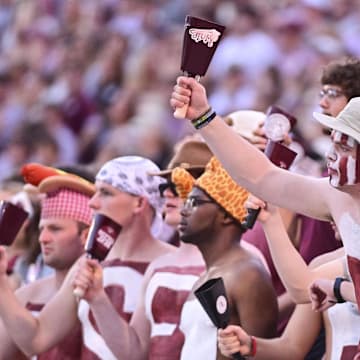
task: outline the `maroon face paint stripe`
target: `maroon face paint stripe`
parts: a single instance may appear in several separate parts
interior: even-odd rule
[[[340,178],[339,181],[339,185],[341,186],[345,185],[348,181],[347,167],[348,159],[349,158],[342,157],[339,162],[339,168],[338,170]]]
[[[360,145],[357,141],[356,144],[356,148],[357,146],[356,155],[356,171],[355,169],[356,174],[356,178],[355,183],[359,183],[360,181]]]

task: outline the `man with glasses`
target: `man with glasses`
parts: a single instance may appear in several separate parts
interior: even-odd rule
[[[182,307],[200,274],[205,270],[205,264],[201,253],[195,245],[180,241],[178,250],[155,260],[152,264],[154,270],[146,289],[145,298],[146,314],[151,326],[151,340],[149,350],[149,359],[175,360],[180,358],[181,351],[185,338],[183,332],[179,329],[180,315]],[[166,178],[167,182],[158,186],[165,199],[164,210],[164,219],[171,226],[178,227],[181,219],[181,210],[185,200],[193,184],[192,180],[197,178],[203,174],[205,166],[213,155],[204,141],[190,138],[185,140],[176,146],[176,152],[167,169],[157,174]],[[171,179],[173,170],[179,167],[192,175],[187,183],[186,178],[178,188]],[[255,256],[259,256],[257,249],[250,244],[246,244],[246,249],[250,252],[255,253]],[[169,304],[177,305],[169,307]]]
[[[322,87],[319,93],[319,106],[321,107],[323,114],[336,117],[348,102],[351,98],[360,96],[360,60],[355,58],[345,58],[338,61],[334,61],[325,66],[322,73],[320,81]],[[330,133],[328,129],[322,126],[323,130],[323,134],[313,140],[311,145],[320,157],[324,157],[325,150],[331,145]],[[323,164],[325,168],[327,164]]]
[[[340,89],[328,87],[329,88],[324,87],[321,91],[320,89],[319,95],[320,99],[322,99],[326,96],[330,99],[337,99],[343,96],[345,96],[344,92]]]
[[[181,220],[178,228],[181,241],[187,244],[192,244],[197,246],[203,256],[206,266],[206,271],[194,285],[193,291],[212,278],[222,277],[227,292],[230,317],[230,323],[240,325],[266,338],[273,337],[276,333],[276,327],[278,312],[276,295],[269,275],[258,258],[242,247],[240,239],[246,229],[243,224],[247,214],[244,204],[248,196],[248,192],[236,184],[222,167],[219,161],[213,157],[208,164],[203,175],[195,180],[185,169],[177,168],[172,172],[172,179],[179,190],[189,193],[181,214]],[[180,359],[217,359],[224,358],[217,351],[217,330],[192,292],[183,307],[180,324],[180,329],[185,333],[185,340]],[[186,185],[190,183],[194,184],[191,189]]]
[[[360,96],[360,61],[355,58],[347,58],[340,61],[336,61],[332,62],[324,68],[321,78],[321,82],[322,88],[319,94],[320,98],[319,104],[324,114],[336,117],[343,108],[344,108],[348,101],[354,97]]]

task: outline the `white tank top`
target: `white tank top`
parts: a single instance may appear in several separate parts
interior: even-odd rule
[[[357,309],[357,305],[350,302],[346,302],[341,304],[337,304],[328,310],[328,315],[332,331],[332,344],[331,355],[330,360],[337,360],[341,359],[341,356],[344,346],[357,346],[359,342],[360,336],[360,314]]]
[[[116,308],[118,312],[125,320],[129,321],[131,316],[134,311],[141,292],[141,288],[145,264],[141,263],[121,261],[119,258],[103,263],[103,284],[105,289],[112,291],[108,295],[112,303]],[[78,317],[82,325],[83,337],[83,345],[89,353],[96,356],[101,359],[106,360],[118,360],[112,352],[99,332],[94,325],[90,315],[90,306],[85,300],[80,300],[78,308]]]
[[[179,267],[173,266],[164,266],[164,267],[156,269],[148,284],[145,295],[145,309],[147,318],[151,325],[151,340],[149,350],[149,359],[164,359],[178,360],[183,346],[184,336],[179,329],[180,318],[183,305],[190,293],[194,284],[199,279],[199,274],[204,271],[204,266],[183,266]]]
[[[339,222],[339,226],[338,226],[344,246],[346,254],[355,258],[360,259],[360,248],[359,244],[360,234],[360,225],[354,221],[349,213],[345,213],[341,218]]]
[[[196,298],[185,302],[181,315],[180,324],[180,328],[185,335],[185,341],[182,349],[181,360],[198,359],[215,360],[217,355],[217,330],[197,299]]]

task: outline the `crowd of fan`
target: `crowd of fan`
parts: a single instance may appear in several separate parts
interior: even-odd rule
[[[240,260],[236,264],[253,263],[253,256],[260,256],[273,277],[275,273],[263,230],[271,221],[262,220],[244,236],[238,250],[246,195],[242,196],[241,208],[232,207],[234,201],[209,193],[216,180],[221,194],[233,185],[229,175],[224,182],[222,165],[215,158],[210,161],[204,176],[212,176],[211,181],[195,180],[213,155],[188,121],[174,120],[172,107],[182,84],[173,89],[180,71],[184,18],[188,14],[225,24],[226,30],[206,75],[200,82],[206,87],[209,104],[224,119],[238,110],[254,110],[253,115],[263,119],[268,108],[275,103],[298,119],[292,137],[307,156],[289,171],[314,175],[312,167],[315,162],[318,178],[324,168],[325,150],[332,140],[311,114],[316,110],[335,117],[349,101],[360,94],[356,79],[360,76],[360,3],[355,0],[268,0],[191,0],[175,1],[153,0],[0,0],[0,198],[19,203],[29,212],[29,220],[13,244],[6,249],[11,290],[52,273],[56,275],[63,270],[44,261],[38,241],[46,242],[46,226],[37,224],[45,218],[39,203],[46,198],[26,188],[26,198],[18,171],[25,163],[35,162],[77,174],[94,184],[96,174],[97,188],[92,189],[90,207],[96,213],[109,211],[123,225],[122,242],[130,232],[136,240],[138,253],[117,253],[114,258],[130,262],[136,260],[150,265],[145,275],[144,298],[123,317],[109,317],[121,332],[140,338],[141,347],[127,347],[127,336],[122,337],[123,343],[104,345],[116,354],[137,351],[155,358],[157,319],[144,311],[161,298],[148,296],[152,289],[165,287],[157,277],[168,271],[171,281],[178,284],[178,277],[186,269],[192,277],[185,290],[189,293],[199,275],[205,268],[213,278],[212,262],[217,263],[207,252],[210,244],[221,244],[231,257],[234,244]],[[330,225],[281,209],[281,215],[293,244],[285,236],[282,245],[277,235],[273,243],[279,242],[282,253],[293,254],[283,246],[288,243],[292,252],[295,246],[304,259],[293,272],[308,275],[306,264],[316,256],[332,250],[340,260],[339,243]],[[266,349],[262,337],[273,337],[275,333],[275,306],[277,296],[281,315],[278,330],[281,335],[295,303],[288,293],[267,288],[270,277],[256,266],[257,275],[267,280],[263,284],[272,294],[262,295],[258,287],[255,295],[267,301],[266,309],[272,316],[262,326],[270,328],[270,332],[252,326],[257,317],[242,318],[239,324],[247,330],[246,339],[257,335],[260,356]],[[169,231],[161,234],[170,244],[155,240],[151,221],[154,209],[142,204],[134,224],[131,204],[138,197],[160,197],[150,186],[144,186],[146,194],[136,192],[143,182],[153,182],[146,167],[167,170],[152,172],[165,204],[161,212]],[[204,221],[189,221],[197,205],[214,203],[204,219],[221,214],[220,207],[231,216],[217,223],[222,235],[213,237],[202,228],[206,246],[202,247],[201,237],[187,234],[182,218],[195,228]],[[83,258],[75,284],[90,289],[85,298],[94,313],[97,306],[96,297],[102,295],[101,280],[89,287],[84,280],[87,268],[100,270],[97,263]],[[319,351],[309,351],[316,338],[323,346],[322,317],[306,306],[313,322],[314,336],[301,351],[317,358]],[[205,159],[199,162],[196,157],[201,151],[191,148],[185,160],[178,163],[174,161],[188,144],[205,148]],[[295,326],[301,306],[299,306],[280,340],[291,346],[291,330],[303,326]],[[192,193],[180,194],[190,177],[179,165],[193,162],[195,175],[191,180]],[[41,353],[49,345],[32,348],[33,343],[14,341],[24,353]],[[197,343],[198,337],[188,337],[181,358],[194,357],[192,341]],[[185,306],[185,315],[191,319],[189,330],[196,323],[201,334],[204,319],[193,319],[194,311]],[[62,302],[72,285],[66,281],[53,303]],[[9,334],[16,339],[16,331],[0,328],[4,352]],[[64,324],[77,321],[76,313],[65,308]],[[257,302],[248,291],[245,298],[254,307],[247,312],[257,311]],[[267,142],[260,123],[252,133]],[[77,254],[73,253],[62,278],[83,249],[82,243]],[[225,277],[227,288],[243,287],[246,281],[232,283]],[[175,324],[179,326],[182,304],[178,306]],[[191,243],[199,248],[190,257]],[[215,245],[212,250],[227,264]],[[2,313],[4,324],[12,323],[12,318],[7,319]],[[132,181],[126,183],[130,165]],[[327,249],[324,239],[334,241]],[[232,353],[220,346],[224,356]],[[239,222],[233,229],[226,222]],[[101,354],[101,346],[90,350]],[[261,150],[261,144],[247,139]],[[140,239],[149,241],[143,249]],[[170,246],[182,239],[178,248]],[[292,282],[291,271],[284,271]],[[179,342],[177,359],[183,346]],[[212,347],[217,339],[209,337]],[[71,294],[72,310],[76,301]],[[346,58],[345,63],[331,63]],[[23,333],[38,334],[32,329]],[[345,342],[338,341],[340,351]],[[60,316],[58,311],[45,312]],[[12,299],[10,291],[3,296]],[[82,228],[76,239],[81,240]],[[281,229],[281,222],[273,228]],[[99,336],[96,346],[103,340]],[[333,106],[326,108],[325,101]],[[199,267],[194,274],[194,264]],[[128,324],[132,313],[136,314]]]
[[[167,162],[172,145],[185,134],[192,131],[185,122],[174,121],[168,100],[176,76],[180,74],[180,65],[184,18],[189,14],[221,23],[227,26],[225,34],[206,76],[202,81],[207,84],[210,101],[219,114],[224,115],[234,110],[251,109],[266,111],[269,105],[277,103],[301,119],[297,127],[305,138],[314,144],[315,150],[322,154],[324,149],[317,149],[316,137],[319,133],[319,128],[312,119],[311,113],[316,108],[320,69],[331,60],[344,55],[360,56],[360,46],[357,40],[360,33],[359,4],[356,0],[336,1],[313,0],[291,1],[223,1],[211,0],[161,1],[108,0],[66,1],[53,0],[23,1],[2,0],[0,7],[0,130],[0,178],[4,178],[28,161],[36,161],[47,165],[80,163],[101,165],[107,160],[120,155],[136,154],[150,158],[161,166]]]

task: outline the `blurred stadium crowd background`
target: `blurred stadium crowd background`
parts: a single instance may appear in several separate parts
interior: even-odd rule
[[[163,168],[171,155],[172,145],[192,130],[186,121],[174,120],[168,100],[176,78],[179,74],[184,20],[187,13],[226,25],[226,32],[206,75],[201,81],[206,83],[212,105],[221,116],[242,108],[264,111],[272,104],[279,104],[298,118],[297,130],[304,138],[315,153],[322,154],[321,130],[312,118],[312,112],[317,109],[320,76],[323,66],[346,55],[360,57],[360,2],[355,0],[237,0],[176,0],[0,0],[0,182],[14,173],[26,162],[35,161],[45,165],[72,164],[90,164],[97,168],[107,160],[117,156],[135,154],[150,158]]]

